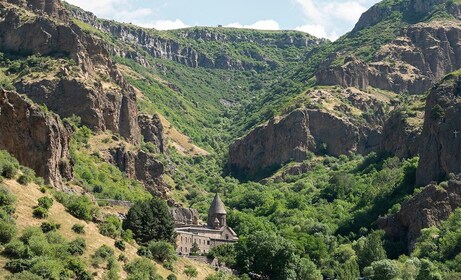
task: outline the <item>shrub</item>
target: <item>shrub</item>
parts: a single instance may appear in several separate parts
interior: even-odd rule
[[[150,248],[144,247],[146,246],[142,246],[138,248],[137,253],[139,256],[148,258],[152,259],[153,257],[149,249]]]
[[[43,219],[47,217],[48,217],[48,210],[42,207],[38,207],[33,210],[33,216],[36,218]]]
[[[118,217],[114,215],[111,215],[106,217],[105,221],[101,224],[99,226],[99,231],[102,235],[110,237],[115,238],[119,237],[121,235],[122,227],[122,223]]]
[[[196,278],[198,276],[198,272],[196,268],[192,266],[188,265],[189,266],[186,266],[184,270],[184,275],[185,273],[187,277],[188,276],[189,279]]]
[[[0,244],[5,244],[9,243],[16,234],[16,227],[14,224],[8,223],[4,221],[0,221]]]
[[[171,261],[167,261],[169,262],[164,262],[163,265],[164,268],[171,271],[174,271],[174,263]]]
[[[41,207],[45,208],[45,209],[49,210],[53,204],[53,199],[49,197],[42,197],[38,199],[38,206]]]
[[[86,266],[85,262],[78,258],[70,258],[67,262],[66,268],[72,271],[77,279],[80,280],[90,280],[94,278],[86,271]]]
[[[31,181],[31,179],[25,175],[20,175],[18,179],[17,180],[18,183],[22,185],[28,185]]]
[[[22,242],[18,240],[14,240],[7,244],[5,248],[2,253],[4,255],[10,258],[24,258],[29,257],[26,255],[26,251],[27,249],[23,242]]]
[[[5,265],[5,269],[6,269],[12,273],[17,273],[28,270],[33,266],[33,261],[29,259],[16,259],[14,260],[8,261]]]
[[[177,276],[175,274],[171,274],[167,276],[167,280],[177,280]]]
[[[133,232],[129,229],[125,230],[122,230],[122,232],[121,236],[123,240],[129,243],[132,243],[133,241]]]
[[[116,240],[114,244],[115,247],[122,251],[124,251],[126,248],[125,244],[123,240]]]
[[[8,179],[12,179],[16,176],[18,169],[14,164],[6,163],[6,164],[2,166],[1,171],[1,176],[6,178]]]
[[[43,232],[44,233],[45,233],[58,230],[59,229],[61,225],[59,224],[54,223],[50,222],[44,222],[41,224],[41,228]]]
[[[45,279],[61,279],[61,275],[63,275],[65,271],[65,269],[63,263],[59,262],[58,260],[46,259],[41,259],[35,263],[30,270],[31,272],[44,278]]]
[[[128,280],[147,279],[161,279],[158,274],[157,276],[155,265],[150,261],[148,259],[142,258],[137,258],[124,266],[125,271],[128,273]]]
[[[0,188],[0,207],[9,206],[13,205],[15,203],[15,199],[14,197],[8,189],[4,188]]]
[[[150,251],[153,258],[154,259],[160,262],[170,262],[175,260],[176,259],[176,255],[174,247],[172,244],[165,241],[159,241],[157,242],[150,242],[148,245],[149,251]]]
[[[86,245],[86,241],[82,238],[78,238],[68,244],[68,248],[67,251],[72,255],[83,255],[84,251],[85,253]]]
[[[104,262],[109,260],[109,259],[114,257],[114,250],[108,246],[106,245],[102,245],[101,247],[97,249],[92,257],[93,261],[93,265],[98,266]]]
[[[83,234],[85,233],[85,229],[84,225],[78,224],[74,224],[72,227],[72,231],[73,231],[78,234]]]
[[[125,256],[127,255],[121,254],[120,254],[118,258],[118,261],[126,263],[128,260],[129,259]]]
[[[74,195],[69,197],[69,200],[66,206],[69,213],[75,217],[81,219],[88,221],[92,220],[93,216],[95,215],[96,209],[95,205],[94,205],[88,197],[83,195],[79,196]]]

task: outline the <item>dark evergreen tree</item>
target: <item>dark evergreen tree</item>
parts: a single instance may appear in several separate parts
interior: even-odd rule
[[[129,211],[126,218],[123,223],[123,229],[127,230],[130,229],[133,233],[134,239],[140,244],[146,244],[151,241],[158,241],[162,240],[173,243],[175,242],[174,222],[168,209],[166,202],[158,198],[154,198],[148,201],[136,203]]]

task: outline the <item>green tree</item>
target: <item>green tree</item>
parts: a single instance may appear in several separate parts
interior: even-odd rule
[[[229,267],[233,267],[235,266],[236,258],[236,253],[235,248],[233,244],[223,244],[212,248],[208,254],[208,257],[212,259],[217,258],[220,263],[224,263]]]
[[[174,222],[169,212],[166,202],[158,198],[154,198],[148,201],[136,203],[129,211],[126,218],[123,223],[123,229],[127,230],[131,230],[136,241],[141,244],[145,244],[151,241],[158,241],[162,240],[173,243],[175,242]]]
[[[200,249],[197,243],[198,242],[193,241],[195,242],[193,243],[190,251],[191,253],[191,255],[195,256],[199,255],[200,251]]]
[[[310,260],[306,258],[298,258],[298,260],[295,265],[296,280],[319,280],[323,279],[321,272],[317,269],[316,265]]]
[[[248,237],[240,239],[236,245],[237,257],[237,267],[240,271],[245,273],[252,272],[274,279],[287,279],[296,275],[295,266],[296,262],[295,247],[293,243],[273,233],[263,232],[257,232]]]
[[[387,258],[385,250],[383,246],[383,242],[382,240],[384,233],[383,231],[375,231],[371,233],[365,238],[359,239],[355,247],[355,251],[357,252],[358,260],[359,267],[362,269],[372,264],[372,262],[381,260]]]
[[[371,266],[373,269],[374,274],[372,278],[374,280],[385,280],[383,279],[390,280],[399,279],[400,274],[400,270],[398,265],[396,261],[387,259],[376,261],[371,264]]]
[[[442,280],[442,276],[440,271],[431,261],[426,259],[422,259],[421,261],[421,265],[420,270],[418,276],[415,280]]]
[[[164,262],[171,262],[175,260],[176,259],[176,255],[174,247],[171,243],[164,241],[160,241],[154,242],[155,241],[148,243],[148,248],[150,252],[152,257],[156,260],[163,263]]]

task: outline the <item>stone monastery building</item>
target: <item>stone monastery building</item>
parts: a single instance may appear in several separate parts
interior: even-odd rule
[[[176,241],[177,247],[176,252],[181,255],[189,255],[195,242],[197,244],[199,249],[198,254],[204,254],[209,252],[211,248],[223,244],[228,244],[236,242],[238,239],[237,235],[231,228],[227,226],[226,213],[225,207],[218,194],[216,194],[212,203],[208,211],[208,220],[206,225],[200,225],[198,221],[198,214],[196,211],[189,209],[182,209],[176,208],[171,211],[176,222],[176,229],[177,237]],[[182,216],[182,218],[178,220],[178,216]]]

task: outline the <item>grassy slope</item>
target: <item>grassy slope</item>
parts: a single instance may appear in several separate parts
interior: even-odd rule
[[[86,222],[78,219],[67,213],[63,205],[55,201],[49,212],[49,216],[47,220],[61,224],[61,228],[57,231],[69,240],[72,240],[78,237],[83,237],[86,241],[87,249],[83,257],[89,264],[90,258],[94,251],[104,244],[114,249],[117,255],[124,254],[131,260],[137,257],[137,245],[126,244],[126,250],[123,252],[114,247],[114,239],[101,235],[96,224],[91,222]],[[18,228],[21,232],[25,228],[30,226],[39,227],[44,220],[37,219],[32,216],[32,210],[37,204],[37,200],[44,195],[36,185],[32,184],[25,186],[19,184],[15,181],[7,180],[2,183],[7,187],[18,200],[15,214]],[[212,268],[202,263],[180,258],[175,265],[177,272],[175,272],[179,279],[187,279],[187,277],[182,273],[186,265],[192,265],[197,268],[199,274],[197,279],[203,279],[207,276],[215,272]],[[78,223],[85,225],[85,234],[81,235],[74,233],[71,229],[73,225]],[[173,272],[167,270],[160,265],[156,264],[158,273],[165,278]],[[0,270],[0,277],[7,275],[7,270]],[[0,260],[0,264],[4,264],[6,260],[3,256]],[[102,275],[101,271],[91,271],[98,272],[99,277]],[[120,266],[123,267],[123,263],[119,262]],[[123,272],[121,277],[126,277]]]

